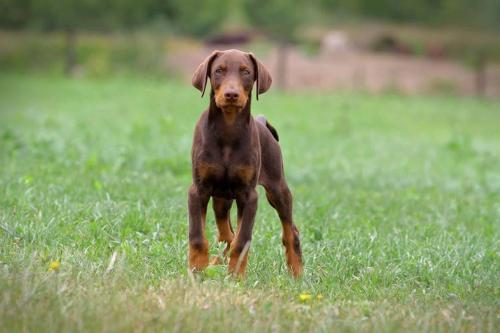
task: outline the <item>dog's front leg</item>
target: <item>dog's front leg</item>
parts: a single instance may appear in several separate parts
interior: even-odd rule
[[[234,234],[230,219],[230,210],[234,199],[228,199],[213,197],[212,200],[218,232],[218,242],[226,242],[226,247],[223,253],[223,257],[216,256],[212,259],[211,264],[219,264],[223,262],[227,255],[230,249],[230,246],[234,238]]]
[[[239,215],[241,215],[241,219],[239,222],[235,238],[231,244],[229,266],[228,268],[230,273],[241,276],[244,275],[247,263],[250,244],[252,236],[252,232],[256,213],[258,200],[257,190],[253,189],[252,190],[239,195],[236,199]]]
[[[210,197],[209,195],[198,190],[197,186],[193,185],[189,188],[188,199],[189,221],[189,269],[199,271],[207,267],[209,259],[208,256],[208,242],[205,235],[205,222],[208,202]]]

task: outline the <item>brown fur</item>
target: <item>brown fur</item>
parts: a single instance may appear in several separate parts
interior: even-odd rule
[[[270,87],[272,79],[264,65],[252,54],[234,50],[216,51],[200,64],[193,76],[192,84],[204,94],[208,79],[211,83],[210,106],[201,116],[195,128],[192,150],[192,166],[193,182],[189,191],[189,267],[196,270],[203,269],[208,263],[208,243],[205,236],[205,215],[209,199],[213,197],[213,204],[219,235],[219,241],[228,244],[223,255],[229,254],[229,272],[242,276],[246,269],[258,199],[256,187],[259,183],[265,188],[268,201],[277,211],[283,227],[282,238],[286,253],[287,263],[290,272],[295,278],[302,274],[302,257],[298,230],[293,222],[292,211],[292,197],[284,176],[283,163],[276,130],[262,117],[253,118],[250,112],[251,98],[254,82],[256,86],[256,96],[265,93]],[[236,201],[238,212],[237,230],[234,235],[230,220],[230,211],[233,201]],[[221,262],[220,258],[216,258],[213,263]]]

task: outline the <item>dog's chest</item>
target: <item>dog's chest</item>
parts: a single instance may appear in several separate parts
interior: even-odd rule
[[[215,152],[213,150],[209,153],[202,153],[196,167],[196,175],[200,182],[205,185],[209,185],[215,189],[229,189],[242,186],[250,185],[256,177],[256,168],[252,162],[251,155],[246,158],[237,155],[229,148],[223,148]]]

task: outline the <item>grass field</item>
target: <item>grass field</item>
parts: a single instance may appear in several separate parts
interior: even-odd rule
[[[0,88],[0,332],[108,331],[227,332],[363,332],[367,331],[436,332],[496,332],[500,328],[500,102],[447,97],[406,97],[394,95],[373,96],[361,94],[303,95],[271,91],[253,104],[253,114],[263,113],[279,131],[285,159],[286,174],[295,198],[295,220],[301,232],[305,264],[304,278],[296,282],[287,276],[278,219],[261,194],[246,280],[238,281],[226,276],[224,266],[194,277],[187,273],[187,189],[190,184],[190,144],[194,124],[207,102],[191,87],[168,82],[141,79],[75,80],[43,76],[1,75]],[[210,212],[207,225],[212,255],[223,249],[215,244],[215,223]]]

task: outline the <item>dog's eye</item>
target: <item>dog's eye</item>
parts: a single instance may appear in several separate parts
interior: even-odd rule
[[[223,69],[221,68],[217,68],[215,71],[215,73],[220,75],[221,74],[223,73]]]
[[[241,69],[240,71],[242,75],[249,75],[250,73],[251,72],[247,69]]]

